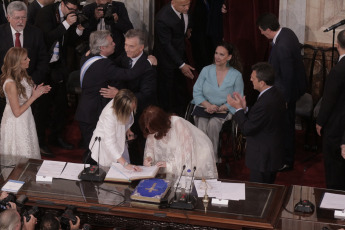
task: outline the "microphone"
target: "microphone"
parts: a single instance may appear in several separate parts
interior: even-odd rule
[[[194,175],[196,170],[196,166],[194,166],[193,171],[192,177],[190,185],[188,198],[188,202],[190,202],[190,195],[192,191],[190,190],[192,190],[192,186],[194,183]]]
[[[176,186],[174,196],[174,200],[176,200],[176,195],[177,189],[181,179],[183,173],[186,167],[186,165],[183,165],[182,171],[181,171],[178,182]]]
[[[329,27],[322,32],[327,32],[331,30],[335,29],[340,26],[345,24],[345,20],[341,20],[341,21]]]
[[[99,141],[98,154],[98,159],[96,167],[95,165],[85,168],[85,163],[84,166],[84,170],[79,174],[78,178],[82,180],[88,181],[92,181],[101,182],[103,181],[106,174],[103,170],[99,168],[100,147],[100,145],[101,137],[96,137],[94,142],[91,148],[90,153],[94,145],[97,140]]]
[[[93,147],[98,139],[99,137],[96,136],[91,148],[86,157],[84,160],[84,172],[85,170],[85,165],[87,160],[92,152],[91,149],[92,151]]]

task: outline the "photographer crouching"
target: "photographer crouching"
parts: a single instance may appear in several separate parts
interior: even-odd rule
[[[1,192],[0,198],[1,206],[3,211],[0,214],[0,229],[13,230],[34,230],[37,223],[37,219],[35,218],[33,214],[25,215],[21,216],[17,210],[17,206],[13,197],[15,195],[5,192]],[[13,201],[8,201],[11,199]]]

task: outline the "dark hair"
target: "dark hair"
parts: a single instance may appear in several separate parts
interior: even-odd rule
[[[127,31],[124,36],[126,38],[138,38],[139,40],[139,44],[144,45],[145,47],[146,41],[146,35],[142,30],[138,29],[131,29]]]
[[[73,5],[79,6],[79,1],[77,0],[62,0],[66,6],[67,3],[69,3]]]
[[[261,62],[254,64],[252,67],[252,71],[256,71],[256,76],[259,82],[260,81],[263,81],[267,84],[265,85],[271,86],[274,84],[275,76],[274,70],[272,66],[272,65],[266,62]]]
[[[158,140],[163,138],[167,134],[171,127],[171,123],[170,119],[171,115],[167,113],[160,108],[156,106],[150,106],[145,109],[140,117],[139,122],[140,127],[143,133],[144,137],[146,137],[150,134],[155,134],[154,137]]]
[[[345,30],[342,30],[342,32],[341,30],[337,36],[337,42],[339,46],[343,49],[345,49]]]
[[[51,213],[46,213],[42,218],[40,226],[40,230],[59,230],[60,228],[60,223],[56,216]]]
[[[274,14],[270,13],[265,13],[258,18],[256,23],[261,29],[265,31],[265,30],[269,29],[273,31],[278,31],[280,27],[280,26],[279,22],[277,18]]]
[[[236,47],[233,45],[229,43],[225,42],[221,42],[216,46],[219,47],[219,46],[225,48],[228,52],[229,55],[232,55],[232,57],[230,61],[229,60],[229,65],[234,68],[241,72],[242,72],[242,65],[240,59],[239,53]]]

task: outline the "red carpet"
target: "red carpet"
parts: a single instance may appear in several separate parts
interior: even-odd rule
[[[324,168],[323,163],[323,157],[319,150],[317,155],[306,162],[303,161],[309,157],[314,155],[315,153],[310,151],[306,151],[303,149],[304,141],[304,131],[296,131],[296,152],[294,169],[290,171],[278,173],[276,180],[276,184],[287,185],[292,185],[292,184],[316,187],[325,188]],[[83,149],[79,149],[78,146],[81,136],[77,122],[73,120],[74,116],[74,112],[72,112],[66,128],[66,140],[74,145],[76,149],[70,150],[65,150],[58,148],[51,147],[56,156],[55,158],[42,158],[44,159],[80,163],[82,162],[82,156],[85,150]],[[225,163],[220,164],[218,168],[220,178],[244,181],[248,180],[249,176],[249,171],[246,167],[244,161],[244,154],[238,161],[232,157],[229,157],[230,173],[227,173]],[[223,151],[229,151],[230,147],[228,146],[224,146]]]

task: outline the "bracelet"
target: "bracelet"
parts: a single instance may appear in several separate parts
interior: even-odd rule
[[[123,167],[125,167],[129,164],[126,160],[125,163],[124,162]]]

